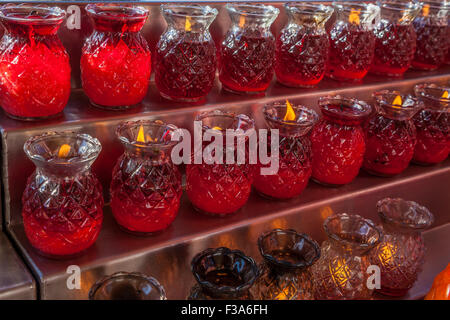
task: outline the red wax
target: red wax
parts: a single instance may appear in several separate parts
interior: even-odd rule
[[[253,169],[249,164],[242,165],[232,164],[228,165],[224,164],[191,164],[186,166],[186,191],[189,198],[193,205],[198,209],[204,212],[214,215],[225,215],[233,213],[242,207],[247,201],[250,195],[253,178]]]
[[[260,167],[269,167],[269,165],[264,165],[258,164],[255,169],[255,177],[253,185],[256,190],[266,196],[278,199],[288,199],[300,195],[307,185],[312,172],[311,157],[311,148],[309,140],[304,137],[291,138],[285,137],[280,137],[280,148],[279,169],[277,174],[271,175],[261,175]],[[270,135],[268,138],[268,148],[270,148]]]
[[[366,149],[364,159],[363,168],[367,171],[374,174],[384,176],[390,176],[398,174],[407,168],[412,158],[416,141],[416,131],[414,125],[411,120],[397,120],[389,119],[381,115],[375,115],[364,124],[364,129],[366,140]]]
[[[90,173],[73,178],[65,178],[58,188],[59,194],[55,195],[42,193],[40,181],[34,174],[29,179],[22,198],[23,204],[22,215],[26,234],[32,246],[44,255],[55,256],[68,256],[76,254],[88,248],[96,241],[101,228],[103,217],[102,209],[103,205],[102,187],[98,180]],[[49,187],[49,192],[56,190]],[[50,180],[48,186],[53,185]]]
[[[275,40],[272,34],[269,36],[263,36],[256,34],[251,34],[251,30],[245,30],[246,34],[234,34],[225,38],[221,48],[221,65],[219,78],[224,88],[233,92],[244,93],[263,93],[268,87],[273,77],[273,67],[275,52]]]
[[[413,160],[418,163],[423,164],[433,164],[438,163],[446,159],[450,152],[450,117],[449,113],[430,109],[424,109],[415,115],[413,119],[417,130],[417,140]]]
[[[278,38],[276,44],[276,48],[275,71],[278,81],[284,85],[296,87],[310,87],[315,85],[321,81],[324,75],[329,53],[329,42],[327,34],[311,34],[307,32],[293,32],[289,29],[285,29]]]
[[[376,74],[392,76],[400,76],[407,70],[408,70],[413,60],[416,47],[416,35],[412,25],[398,25],[383,19],[381,22],[374,30],[376,38],[375,53],[373,62],[370,71]]]
[[[146,19],[146,15],[139,13],[118,14],[117,12],[101,11],[92,15],[95,25],[95,29],[91,36],[87,38],[82,50],[81,63],[81,73],[83,88],[86,94],[94,105],[110,109],[119,109],[133,106],[141,102],[147,93],[151,69],[151,54],[147,43],[139,31],[142,27]]]
[[[312,160],[313,166],[312,177],[318,182],[328,185],[341,185],[349,183],[356,177],[362,164],[365,150],[364,133],[360,125],[361,119],[353,120],[340,118],[335,115],[325,113],[322,107],[323,118],[312,130],[310,138],[312,145]],[[343,106],[331,104],[326,106],[329,110],[342,110]]]
[[[329,33],[330,41],[330,57],[327,69],[327,76],[339,80],[353,81],[362,79],[367,73],[373,60],[375,45],[375,36],[371,30],[363,30],[360,26],[353,24],[342,24],[336,23]]]
[[[150,233],[160,231],[165,229],[173,222],[177,215],[180,204],[180,200],[182,192],[181,183],[181,176],[177,168],[171,163],[162,163],[153,165],[151,161],[146,162],[141,159],[137,161],[131,157],[123,155],[118,161],[113,171],[113,177],[111,185],[111,206],[114,217],[119,225],[129,231],[136,233]]]
[[[67,103],[70,93],[70,76],[71,70],[67,53],[56,33],[63,18],[59,21],[51,24],[47,22],[41,26],[39,21],[35,22],[32,16],[28,17],[15,13],[3,13],[7,16],[1,19],[6,29],[0,44],[0,103],[3,109],[11,116],[17,118],[44,118],[56,115],[62,111]],[[14,18],[27,20],[20,21],[8,20]],[[57,18],[49,14],[48,18]],[[35,18],[42,20],[41,16]]]
[[[191,40],[188,34],[179,34],[173,38],[166,36],[161,39],[157,46],[155,57],[155,81],[161,95],[168,99],[178,101],[195,102],[203,100],[213,87],[216,68],[216,48],[213,40],[205,41]]]
[[[445,62],[447,53],[449,37],[447,26],[444,25],[430,24],[428,19],[421,17],[415,19],[413,23],[417,36],[417,47],[412,65],[417,69],[432,70],[436,69]]]

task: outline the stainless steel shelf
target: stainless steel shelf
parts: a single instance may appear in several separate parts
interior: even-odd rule
[[[37,298],[37,293],[36,284],[33,278],[19,257],[4,233],[0,233],[0,300],[14,300],[18,299],[29,300]]]
[[[425,82],[450,83],[450,65],[434,72],[408,71],[402,79],[390,79],[369,75],[360,83],[344,83],[326,79],[315,89],[295,89],[283,87],[274,81],[264,97],[240,96],[222,92],[221,85],[217,82],[204,105],[185,105],[164,100],[159,95],[152,80],[148,94],[140,108],[121,112],[99,110],[90,106],[87,98],[79,87],[79,54],[83,37],[82,31],[70,31],[62,28],[61,35],[72,59],[74,89],[69,102],[61,118],[48,121],[32,123],[13,121],[0,112],[4,222],[6,230],[19,248],[39,285],[39,297],[43,299],[85,299],[90,286],[101,276],[118,271],[140,271],[157,277],[165,287],[170,299],[184,299],[194,281],[190,271],[189,261],[198,252],[208,247],[225,246],[241,249],[260,261],[255,241],[261,232],[276,227],[290,227],[308,233],[319,242],[325,239],[321,224],[328,215],[339,212],[356,213],[378,221],[375,209],[375,202],[384,197],[401,197],[415,200],[428,207],[436,216],[435,226],[425,234],[428,247],[427,261],[419,280],[406,298],[421,298],[428,289],[434,276],[450,261],[450,247],[444,245],[450,240],[450,220],[448,191],[450,187],[450,158],[439,165],[431,167],[410,166],[405,172],[395,178],[387,179],[372,177],[362,172],[352,184],[338,188],[327,188],[311,183],[300,197],[284,202],[269,201],[252,194],[249,203],[237,213],[228,217],[216,219],[203,216],[195,212],[184,195],[178,218],[169,229],[152,237],[140,238],[129,235],[121,231],[114,222],[109,207],[105,207],[105,222],[98,241],[80,257],[72,260],[51,260],[37,255],[30,246],[24,233],[21,214],[21,197],[28,177],[34,169],[33,164],[25,156],[22,145],[31,136],[51,130],[68,130],[87,133],[98,138],[102,142],[103,150],[92,168],[103,184],[107,201],[112,168],[123,149],[113,133],[120,121],[140,118],[159,119],[192,130],[192,122],[196,114],[207,109],[223,108],[252,116],[258,127],[264,126],[261,111],[262,105],[271,101],[287,99],[317,109],[317,101],[320,96],[331,94],[342,94],[370,101],[372,92],[382,89],[395,89],[409,93],[415,84]],[[156,6],[150,3],[151,15],[144,29],[145,36],[152,46],[162,31],[164,24]],[[66,283],[68,276],[66,270],[69,265],[79,265],[82,270],[82,285],[80,290],[68,290]],[[227,17],[222,10],[212,28],[213,37],[219,38],[227,28]],[[284,24],[282,16],[275,24],[276,31]]]

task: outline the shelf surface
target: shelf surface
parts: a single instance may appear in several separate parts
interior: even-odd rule
[[[36,299],[37,295],[36,284],[33,278],[7,238],[5,234],[1,232],[0,235],[0,300],[14,300],[19,299],[23,300]]]
[[[427,263],[417,285],[407,298],[420,298],[431,285],[430,281],[450,259],[450,248],[447,241],[450,230],[450,223],[448,191],[450,187],[450,159],[435,167],[410,166],[401,176],[389,179],[373,177],[363,173],[351,184],[338,188],[326,188],[312,182],[300,197],[284,202],[266,200],[253,193],[246,206],[233,215],[223,218],[212,218],[195,212],[184,196],[178,218],[168,229],[151,237],[138,237],[130,235],[120,230],[113,220],[109,207],[105,207],[105,218],[103,227],[96,244],[78,258],[67,260],[52,260],[39,256],[30,246],[25,236],[23,226],[19,224],[10,227],[10,231],[40,283],[40,294],[42,299],[85,299],[91,285],[101,276],[118,271],[139,271],[155,276],[165,286],[169,299],[185,299],[193,282],[193,278],[190,272],[190,261],[195,254],[209,247],[226,246],[240,249],[260,261],[256,243],[257,237],[263,232],[277,227],[292,228],[308,233],[320,243],[326,238],[322,228],[323,221],[331,214],[345,212],[359,214],[379,222],[375,207],[376,202],[385,197],[400,197],[414,200],[428,207],[436,216],[434,228],[426,233],[428,249]],[[82,271],[82,290],[68,290],[66,286],[67,275],[66,270],[69,265],[79,265]]]

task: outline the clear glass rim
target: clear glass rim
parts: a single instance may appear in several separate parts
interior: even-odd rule
[[[212,292],[215,292],[219,294],[228,295],[231,293],[242,292],[248,290],[255,282],[259,275],[259,270],[257,265],[255,261],[250,257],[246,255],[240,250],[232,250],[223,246],[218,248],[210,248],[203,251],[199,253],[192,259],[191,264],[191,270],[196,280],[200,286]],[[252,274],[250,276],[248,280],[239,285],[235,287],[227,286],[220,286],[207,280],[203,278],[196,266],[203,260],[215,256],[219,256],[221,255],[233,255],[237,256],[247,262],[250,266]]]
[[[415,111],[421,108],[421,104],[419,103],[418,99],[409,94],[404,94],[399,91],[393,90],[380,90],[382,91],[377,91],[372,94],[372,95],[376,102],[382,105],[395,110],[408,111]],[[393,95],[400,96],[402,100],[402,102],[406,101],[408,99],[412,100],[414,103],[410,106],[406,106],[402,104],[401,106],[395,105],[391,103],[386,101],[385,98],[389,95]]]
[[[332,14],[334,10],[332,6],[330,5],[326,5],[319,3],[315,3],[293,2],[287,2],[282,5],[286,8],[284,9],[304,14],[309,14],[313,15],[318,13],[331,15]]]
[[[377,202],[377,209],[378,213],[382,220],[398,226],[415,230],[422,230],[427,228],[432,225],[434,221],[434,217],[432,213],[425,207],[413,201],[405,200],[401,198],[386,198]],[[396,219],[388,214],[382,209],[390,204],[388,203],[400,202],[409,207],[416,207],[420,212],[422,217],[424,218],[425,222],[421,223],[409,223]]]
[[[370,115],[372,111],[372,107],[364,101],[353,98],[349,98],[338,95],[333,96],[323,96],[319,98],[319,107],[327,112],[337,115],[342,115],[349,119],[357,120],[362,119]],[[352,111],[346,111],[338,112],[334,109],[327,108],[328,104],[333,104],[333,102],[345,104]]]
[[[272,264],[278,266],[288,269],[299,269],[308,267],[312,265],[316,261],[320,258],[320,247],[317,242],[308,235],[304,233],[299,233],[295,230],[291,229],[276,229],[265,232],[259,236],[258,240],[258,245],[261,256]],[[313,257],[308,261],[304,260],[303,262],[293,263],[286,261],[278,259],[269,253],[266,252],[263,243],[265,239],[274,235],[278,235],[280,234],[287,234],[291,235],[295,237],[299,240],[301,239],[306,241],[311,247],[315,253]]]
[[[55,6],[53,7],[43,4],[22,3],[20,4],[10,3],[4,5],[0,7],[0,19],[8,21],[16,22],[21,23],[26,23],[34,25],[40,25],[55,24],[60,23],[64,20],[66,16],[66,12],[60,8]],[[51,18],[42,16],[38,18],[30,19],[25,18],[21,17],[15,17],[7,16],[7,12],[27,12],[31,13],[34,11],[40,13],[45,13],[53,15]]]
[[[218,117],[231,118],[238,119],[238,124],[243,123],[249,126],[243,131],[244,135],[247,131],[254,129],[255,123],[253,119],[248,116],[244,114],[237,114],[233,112],[217,109],[215,110],[203,112],[196,116],[196,121],[202,121],[202,125],[203,130],[208,130],[213,129],[203,123],[203,119],[204,120],[208,118]],[[226,133],[226,129],[233,129],[235,130],[239,128],[223,128],[216,131],[224,134]]]
[[[124,145],[141,148],[145,150],[148,149],[154,149],[154,147],[168,147],[172,146],[178,142],[170,140],[161,142],[162,141],[149,141],[144,144],[135,141],[131,141],[126,137],[124,135],[124,130],[137,127],[138,129],[140,126],[147,127],[155,127],[166,128],[167,132],[171,134],[179,128],[172,124],[167,124],[159,120],[136,120],[134,121],[127,121],[123,122],[116,127],[115,133],[117,137]]]
[[[349,246],[357,247],[361,249],[369,249],[375,247],[381,240],[383,232],[369,219],[365,219],[359,215],[354,214],[350,215],[346,213],[342,213],[340,214],[335,214],[329,217],[325,220],[323,225],[326,233],[328,237],[334,240]],[[342,237],[338,234],[334,232],[330,229],[330,223],[334,220],[342,220],[345,219],[354,219],[359,221],[364,224],[369,228],[375,231],[377,236],[375,240],[371,242],[365,241],[367,242],[352,241]]]
[[[377,5],[381,8],[387,9],[395,11],[402,11],[415,12],[420,10],[422,6],[420,2],[410,1],[387,0],[386,0],[382,0],[377,2]]]
[[[277,109],[285,109],[287,104],[280,102],[273,102],[263,106],[263,114],[266,120],[279,124],[283,125],[287,125],[295,127],[311,127],[318,121],[319,117],[317,113],[313,110],[305,106],[292,104],[293,111],[297,115],[301,113],[307,115],[307,118],[305,119],[298,118],[297,120],[286,120],[276,117],[272,114],[270,114],[270,110]],[[302,120],[302,123],[297,121]]]
[[[88,295],[90,300],[94,300],[97,292],[106,282],[122,278],[139,278],[149,282],[152,286],[158,290],[160,298],[160,300],[167,300],[167,299],[164,287],[154,277],[148,276],[142,273],[138,272],[127,272],[121,271],[115,273],[111,275],[108,275],[98,280],[94,284],[90,289]]]
[[[136,6],[131,4],[105,3],[91,3],[86,5],[85,9],[88,14],[94,16],[99,17],[110,20],[138,20],[147,17],[150,11],[141,6]],[[129,15],[127,16],[121,16],[119,17],[115,16],[101,15],[105,12],[119,12],[124,13]]]
[[[333,2],[332,5],[333,7],[345,12],[350,12],[354,9],[360,8],[362,10],[360,11],[371,12],[376,12],[380,10],[379,6],[372,3],[363,3],[355,2],[341,1],[339,2]]]
[[[100,141],[96,138],[84,133],[68,132],[70,131],[59,132],[51,131],[43,134],[34,136],[28,139],[25,143],[23,148],[28,158],[35,162],[46,163],[47,161],[38,155],[32,152],[32,146],[38,142],[57,137],[62,137],[74,139],[80,139],[88,141],[93,147],[93,148],[88,156],[84,158],[79,158],[78,161],[73,161],[69,162],[64,158],[59,158],[55,161],[52,161],[52,165],[59,165],[76,164],[87,163],[95,160],[98,156],[102,149]]]
[[[225,7],[230,12],[246,16],[261,17],[271,17],[279,15],[280,10],[274,6],[258,3],[227,3]]]
[[[207,5],[194,4],[172,3],[165,3],[161,5],[161,11],[165,14],[178,17],[183,17],[189,16],[195,18],[202,18],[206,19],[215,18],[218,14],[218,10]],[[189,14],[185,13],[180,13],[175,10],[183,9],[189,11]]]
[[[438,85],[431,83],[422,83],[424,84],[419,84],[414,86],[414,91],[417,97],[424,97],[440,103],[450,104],[450,97],[449,95],[449,98],[443,98],[442,96],[438,97],[434,95],[431,94],[428,89],[435,89],[449,92],[450,95],[450,88],[450,87]]]
[[[446,9],[450,9],[450,1],[444,1],[446,0],[441,1],[433,0],[419,0],[422,6],[427,5],[431,8],[434,9],[441,9],[445,8]]]

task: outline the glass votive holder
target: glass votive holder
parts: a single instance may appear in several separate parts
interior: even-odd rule
[[[106,276],[95,283],[91,288],[89,292],[89,299],[92,300],[166,300],[166,294],[164,289],[160,283],[154,278],[138,272],[118,272],[111,275]]]

